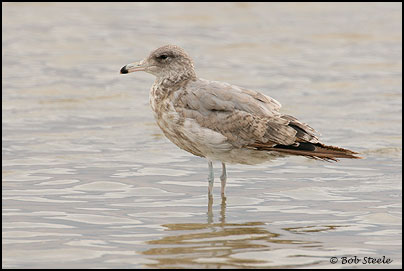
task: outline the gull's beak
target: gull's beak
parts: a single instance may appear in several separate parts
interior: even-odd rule
[[[132,63],[128,64],[121,68],[120,72],[121,74],[125,74],[137,71],[145,71],[145,70],[147,67],[144,60],[143,61],[137,62]]]

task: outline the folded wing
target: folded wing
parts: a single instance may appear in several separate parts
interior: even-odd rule
[[[202,126],[219,132],[227,136],[230,142],[236,146],[246,146],[251,143],[257,142],[262,143],[269,143],[273,145],[280,144],[290,145],[300,141],[316,142],[317,138],[315,134],[315,130],[291,116],[286,115],[282,115],[279,111],[281,104],[274,99],[258,92],[242,88],[225,83],[200,79],[194,82],[190,82],[186,92],[180,92],[176,100],[176,108],[187,118],[195,119]]]

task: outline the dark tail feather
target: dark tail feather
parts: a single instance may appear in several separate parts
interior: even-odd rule
[[[298,145],[300,146],[286,145],[277,145],[270,147],[263,144],[255,144],[251,146],[254,147],[258,149],[258,150],[275,151],[288,154],[305,156],[309,158],[324,160],[329,161],[338,161],[337,157],[338,158],[363,159],[362,157],[356,156],[357,152],[342,148],[333,146],[325,145],[321,143],[311,143],[303,142]]]

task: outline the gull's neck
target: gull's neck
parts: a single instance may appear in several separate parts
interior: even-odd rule
[[[172,97],[173,93],[183,88],[187,85],[189,81],[194,80],[197,78],[193,69],[192,71],[185,73],[180,73],[182,74],[177,73],[164,76],[157,76],[155,81],[151,89],[151,98],[157,101],[162,101],[168,98]]]
[[[194,79],[196,79],[196,74],[193,68],[192,69],[188,69],[184,70],[181,72],[173,71],[162,75],[158,75],[155,80],[154,85],[156,85],[163,88],[174,88],[178,85],[182,85],[183,82],[188,81]]]

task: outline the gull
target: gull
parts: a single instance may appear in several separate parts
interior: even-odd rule
[[[128,64],[121,68],[120,73],[125,74],[138,71],[144,71],[155,76],[155,81],[151,88],[149,98],[156,122],[168,139],[180,148],[197,156],[206,158],[208,162],[208,196],[212,195],[214,179],[213,168],[213,160],[222,162],[221,187],[221,194],[224,198],[227,177],[226,164],[257,164],[280,157],[289,156],[300,156],[329,161],[338,161],[337,158],[347,158],[358,159],[357,153],[348,149],[322,144],[318,139],[318,132],[305,123],[292,116],[280,112],[281,104],[274,99],[259,92],[223,82],[206,80],[196,76],[193,62],[190,56],[181,47],[174,45],[165,45],[151,52],[149,56],[141,61]]]

